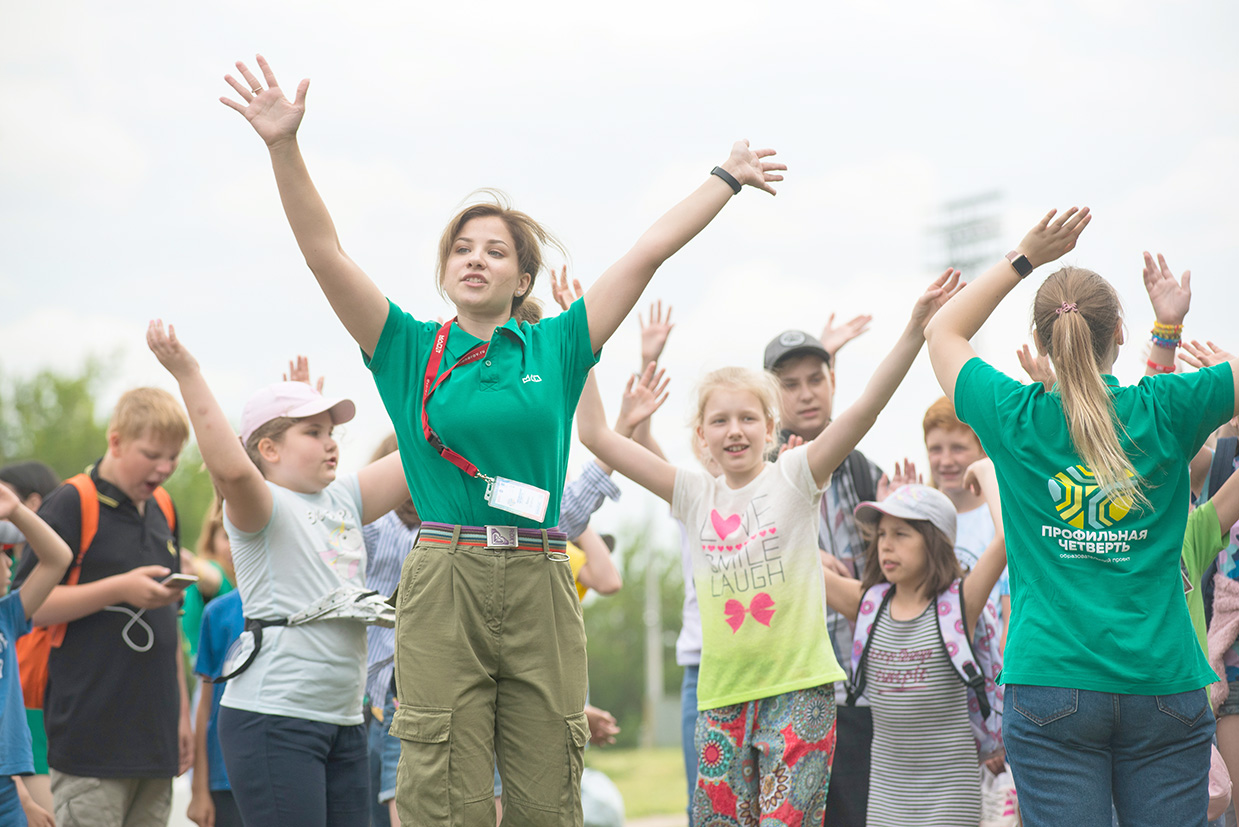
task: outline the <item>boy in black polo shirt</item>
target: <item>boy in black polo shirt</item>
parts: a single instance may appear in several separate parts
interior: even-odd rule
[[[131,827],[167,824],[171,802],[171,780],[192,763],[192,740],[177,626],[179,591],[158,582],[180,568],[179,535],[153,497],[157,488],[172,474],[189,433],[187,416],[174,398],[163,390],[140,387],[121,396],[108,427],[106,454],[87,472],[98,493],[98,529],[83,558],[77,585],[58,585],[32,619],[38,625],[68,624],[62,645],[51,650],[44,706],[56,823],[60,825],[113,825]],[[80,546],[83,507],[78,488],[64,484],[47,499],[39,513],[76,553]],[[19,572],[19,582],[34,566],[29,554]]]

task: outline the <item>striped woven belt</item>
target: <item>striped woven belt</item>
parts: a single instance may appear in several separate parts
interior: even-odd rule
[[[546,535],[546,549],[562,552],[566,549],[566,534],[557,530],[547,530],[488,525],[484,526],[460,526],[458,545],[462,546],[500,550],[521,550],[544,551],[543,535]],[[453,524],[423,522],[419,530],[418,541],[451,544],[456,528]]]

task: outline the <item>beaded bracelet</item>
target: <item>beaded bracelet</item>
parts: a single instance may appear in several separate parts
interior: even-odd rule
[[[1167,339],[1176,339],[1180,338],[1183,328],[1182,324],[1173,325],[1165,324],[1155,320],[1152,333]]]
[[[1180,339],[1172,339],[1164,338],[1156,334],[1151,334],[1151,340],[1154,345],[1173,350],[1179,346],[1181,341]]]
[[[1176,368],[1172,365],[1163,365],[1148,359],[1147,364],[1148,368],[1158,373],[1174,373]]]

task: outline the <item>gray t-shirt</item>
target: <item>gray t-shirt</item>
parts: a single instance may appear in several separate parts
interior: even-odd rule
[[[272,513],[268,524],[256,533],[241,532],[224,516],[246,618],[284,619],[344,584],[365,586],[365,553],[361,521],[361,497],[356,474],[343,476],[316,494],[301,494],[267,482],[272,495]],[[231,708],[292,717],[338,725],[361,725],[366,658],[366,626],[359,621],[335,619],[315,621],[294,627],[265,627],[262,647],[252,666],[228,683],[220,704]]]

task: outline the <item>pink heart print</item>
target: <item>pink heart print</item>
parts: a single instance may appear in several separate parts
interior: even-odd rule
[[[723,540],[740,526],[741,518],[739,514],[733,514],[725,518],[722,517],[717,510],[712,509],[710,517],[712,525],[719,539]]]

